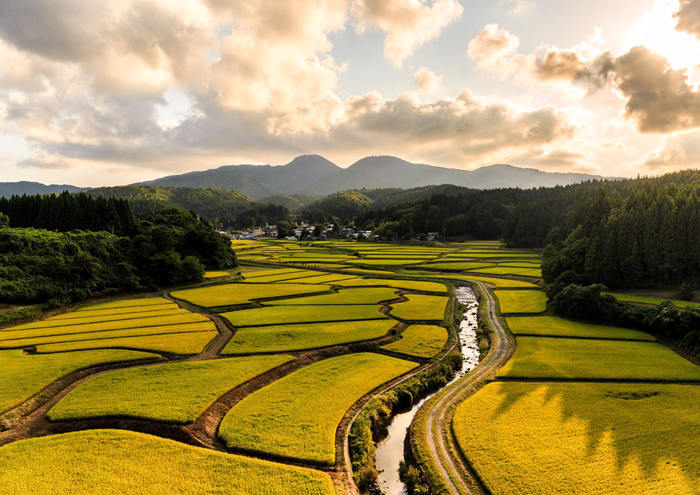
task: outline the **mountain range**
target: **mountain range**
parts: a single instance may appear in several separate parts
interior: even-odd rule
[[[449,184],[476,189],[486,189],[518,187],[524,189],[572,184],[606,177],[568,173],[552,173],[506,165],[493,165],[470,171],[413,163],[391,156],[376,156],[363,158],[347,168],[342,168],[318,155],[301,155],[285,165],[278,166],[264,165],[231,165],[205,171],[170,176],[142,183],[147,185],[178,187],[214,187],[236,190],[255,199],[276,195],[286,195],[301,194],[323,196],[345,190],[369,188],[400,188],[405,189],[433,185]]]
[[[342,168],[319,155],[301,155],[285,165],[230,165],[208,170],[169,176],[137,184],[168,187],[215,188],[237,191],[256,200],[263,198],[296,195],[319,197],[346,190],[392,188],[408,189],[426,186],[448,184],[475,189],[552,187],[558,185],[567,185],[606,177],[569,173],[553,173],[501,164],[488,166],[470,171],[413,163],[391,156],[374,156],[361,159],[347,168]],[[85,191],[89,189],[66,185],[45,185],[34,182],[16,182],[12,183],[0,183],[0,196],[9,196],[13,194],[43,194],[65,191],[74,192]]]

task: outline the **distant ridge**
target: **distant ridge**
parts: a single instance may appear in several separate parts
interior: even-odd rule
[[[70,185],[45,185],[37,182],[21,181],[19,182],[0,182],[0,197],[5,197],[9,198],[13,195],[21,195],[25,194],[30,195],[43,194],[60,193],[66,191],[72,193],[90,190],[87,188],[83,188]]]
[[[405,189],[434,185],[449,184],[477,189],[485,189],[519,187],[524,189],[573,184],[594,179],[605,179],[606,177],[572,173],[554,173],[502,164],[488,166],[470,171],[413,163],[391,156],[375,156],[363,158],[345,169],[341,168],[319,155],[302,155],[285,165],[278,166],[264,165],[231,165],[210,170],[166,177],[143,183],[151,185],[181,187],[214,187],[235,190],[256,199],[268,196],[302,194],[319,196],[352,189],[400,188]]]

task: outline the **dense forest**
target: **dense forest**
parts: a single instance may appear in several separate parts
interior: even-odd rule
[[[51,230],[11,227],[14,223],[12,217],[0,212],[0,303],[17,304],[44,303],[49,307],[56,306],[98,295],[153,289],[157,286],[183,283],[201,280],[206,267],[225,268],[235,266],[237,261],[227,238],[215,232],[211,225],[193,214],[177,209],[163,211],[139,221],[125,214],[133,223],[129,233],[113,233],[111,229],[90,229],[91,225],[83,224],[82,229],[60,232],[64,228],[55,228]],[[77,209],[52,210],[50,227],[69,225],[68,219],[62,218],[61,213],[69,218],[87,218],[80,205],[90,208],[105,199],[97,198],[80,203]],[[40,197],[40,202],[55,205],[55,197]],[[35,207],[31,201],[26,201],[27,208]]]
[[[0,211],[9,217],[9,226],[16,228],[34,228],[62,232],[77,230],[106,231],[118,235],[130,235],[134,232],[136,224],[127,200],[112,198],[92,198],[84,193],[74,194],[65,192],[58,195],[13,196],[9,199],[0,196]]]

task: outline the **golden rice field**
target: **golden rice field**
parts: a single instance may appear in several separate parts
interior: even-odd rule
[[[233,338],[221,353],[227,355],[236,355],[256,353],[283,352],[297,351],[383,338],[396,325],[396,321],[389,319],[380,320],[335,322],[327,323],[310,323],[262,326],[246,328],[239,328]]]
[[[189,446],[181,443],[135,432],[111,430],[92,430],[21,441],[0,448],[0,493],[19,495],[53,494],[68,495],[103,495],[118,494],[141,495],[286,495],[290,494],[335,495],[331,476],[321,471],[286,465]]]
[[[278,355],[234,358],[203,361],[169,363],[110,372],[87,380],[62,398],[47,414],[50,421],[59,421],[120,416],[174,423],[192,423],[218,398],[228,391],[261,374],[294,359],[290,356]]]
[[[390,351],[417,357],[428,358],[434,357],[441,351],[448,339],[448,331],[443,327],[432,325],[411,325],[401,333],[400,339],[390,344],[383,346],[382,348]]]
[[[449,297],[414,294],[404,294],[407,301],[398,303],[392,304],[391,315],[403,320],[418,321],[429,321],[427,320],[442,321],[445,317],[445,313],[449,301]]]
[[[654,337],[642,331],[602,325],[594,325],[572,321],[552,316],[544,316],[528,317],[506,317],[506,322],[513,335],[548,336],[586,338],[606,339],[656,341]]]
[[[218,332],[212,328],[206,330],[194,331],[179,331],[175,333],[140,335],[129,337],[114,337],[84,338],[80,340],[54,344],[41,344],[36,347],[39,352],[59,352],[75,350],[110,348],[142,349],[147,351],[162,352],[184,355],[198,354],[217,336]]]
[[[360,353],[326,359],[301,369],[248,396],[232,408],[221,424],[219,435],[229,447],[240,451],[259,452],[270,456],[329,466],[335,464],[335,438],[336,430],[346,411],[360,398],[380,385],[415,368],[418,364],[373,353]]]
[[[221,285],[176,291],[171,292],[171,297],[184,300],[194,305],[207,308],[248,304],[254,300],[279,297],[328,292],[329,286],[320,285],[316,286],[296,284],[233,283]]]
[[[547,304],[548,300],[546,295],[543,291],[535,290],[499,290],[494,292],[499,304],[501,314],[534,313],[541,313],[547,311]]]
[[[700,388],[694,386],[654,384],[490,383],[458,407],[454,419],[453,428],[460,448],[491,494],[597,494],[697,494],[700,483],[700,466],[696,461],[700,453]]]
[[[379,311],[381,307],[377,305],[336,305],[334,306],[273,306],[228,312],[220,314],[225,318],[235,327],[301,323],[348,321],[382,319],[388,318]]]
[[[541,337],[528,337],[522,336],[517,338],[517,345],[514,355],[498,373],[499,377],[511,379],[612,379],[625,380],[700,381],[700,367],[687,361],[665,346],[652,342],[622,341]]]
[[[100,350],[51,354],[26,355],[20,350],[0,351],[0,409],[0,413],[5,412],[38,393],[47,386],[64,376],[80,370],[102,364],[121,362],[145,359],[155,359],[160,357],[150,353],[122,350]]]
[[[264,302],[263,305],[268,306],[285,306],[308,305],[337,305],[378,304],[384,301],[394,300],[398,298],[397,289],[389,288],[349,288],[347,289],[342,289],[336,293],[304,297],[298,297]]]

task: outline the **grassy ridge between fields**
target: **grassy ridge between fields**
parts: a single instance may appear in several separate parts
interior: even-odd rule
[[[0,448],[0,493],[20,495],[48,494],[93,495],[125,494],[136,495],[273,495],[303,494],[314,495],[334,495],[335,491],[329,474],[319,471],[216,452],[186,445],[173,441],[133,432],[109,430],[93,430],[20,441]]]
[[[330,358],[301,369],[248,396],[231,409],[221,424],[219,434],[229,447],[245,451],[257,452],[276,457],[329,466],[335,464],[335,436],[338,425],[346,412],[357,400],[380,385],[415,368],[418,364],[368,352]]]
[[[219,397],[241,384],[263,373],[294,359],[290,356],[277,355],[163,364],[146,367],[115,371],[90,379],[73,390],[56,404],[48,413],[49,420],[58,421],[121,416],[183,424],[192,423]]]

